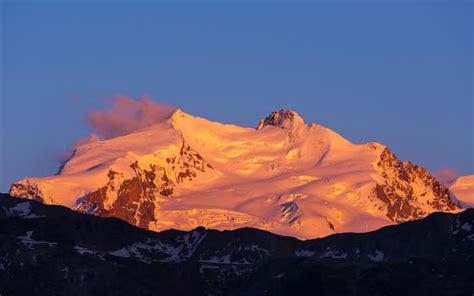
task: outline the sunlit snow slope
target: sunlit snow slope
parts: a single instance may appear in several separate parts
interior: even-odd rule
[[[466,175],[458,177],[450,184],[449,188],[454,194],[457,200],[461,202],[464,207],[474,207],[474,175]]]
[[[355,145],[328,128],[315,124],[305,124],[296,112],[285,110],[276,111],[260,122],[257,129],[223,124],[192,116],[177,109],[169,119],[151,127],[123,136],[79,146],[58,175],[44,178],[28,178],[12,184],[10,195],[39,200],[49,204],[59,204],[94,215],[118,217],[140,227],[156,230],[172,228],[187,230],[200,226],[218,229],[231,229],[250,226],[304,239],[323,236],[336,232],[362,232],[376,229],[382,226],[423,217],[434,211],[457,211],[461,205],[451,199],[449,192],[426,170],[412,163],[399,161],[387,147],[377,143]]]

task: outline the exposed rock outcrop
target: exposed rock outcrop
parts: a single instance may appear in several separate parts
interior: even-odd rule
[[[261,120],[256,130],[262,129],[267,126],[276,126],[280,127],[284,129],[288,129],[292,128],[295,124],[304,124],[303,120],[296,112],[286,109],[281,109],[277,111],[273,111],[267,118]]]
[[[386,147],[381,154],[378,161],[375,166],[384,180],[384,184],[376,184],[370,198],[375,201],[380,201],[382,206],[386,209],[386,214],[388,218],[394,222],[399,223],[424,217],[432,211],[449,211],[461,208],[459,203],[452,200],[449,193],[448,189],[442,185],[424,168],[410,162],[402,162]]]

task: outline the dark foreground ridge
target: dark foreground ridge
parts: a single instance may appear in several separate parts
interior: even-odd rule
[[[0,199],[0,292],[1,296],[18,295],[472,295],[474,288],[474,210],[470,209],[458,214],[435,213],[424,219],[386,227],[373,232],[360,234],[337,234],[321,239],[302,241],[289,237],[278,236],[264,231],[247,228],[230,231],[218,231],[199,228],[189,232],[171,230],[157,233],[137,228],[115,218],[101,218],[76,212],[60,206],[49,206],[33,201],[15,198],[1,194]]]

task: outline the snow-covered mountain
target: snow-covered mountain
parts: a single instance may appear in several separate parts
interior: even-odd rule
[[[96,215],[118,217],[140,227],[153,230],[175,229],[188,230],[201,226],[218,229],[234,229],[248,226],[305,239],[324,236],[337,232],[365,232],[387,225],[424,217],[433,211],[458,211],[462,206],[451,197],[448,189],[440,184],[426,169],[409,162],[402,162],[385,146],[379,143],[353,144],[335,132],[318,124],[306,124],[296,112],[283,109],[272,113],[260,122],[257,129],[218,123],[190,115],[178,109],[167,119],[150,127],[122,136],[78,146],[58,175],[42,178],[27,178],[11,185],[10,195],[41,201],[48,204],[60,204],[79,211]]]
[[[449,184],[449,188],[456,198],[460,202],[462,206],[467,207],[474,207],[474,175],[466,175],[457,177],[454,181]]]

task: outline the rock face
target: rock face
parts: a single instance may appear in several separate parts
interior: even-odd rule
[[[281,128],[286,129],[292,128],[293,125],[298,124],[304,124],[303,120],[296,112],[289,110],[285,109],[281,109],[278,111],[274,111],[266,118],[261,120],[256,130],[262,129],[267,126],[276,126]]]
[[[133,225],[147,229],[149,228],[149,224],[157,221],[158,217],[157,213],[158,201],[159,196],[168,197],[172,195],[176,184],[182,183],[186,181],[191,181],[198,176],[199,173],[203,173],[207,170],[212,170],[212,167],[204,161],[202,157],[183,142],[179,155],[172,157],[166,158],[166,166],[159,166],[154,164],[150,164],[148,169],[141,168],[137,160],[130,165],[134,173],[131,178],[126,178],[118,172],[110,170],[108,174],[108,181],[106,185],[93,192],[86,194],[79,204],[75,209],[81,212],[87,213],[103,217],[116,217],[124,220]]]
[[[96,217],[75,212],[63,207],[46,205],[36,202],[0,195],[0,224],[7,227],[0,227],[0,293],[7,295],[154,295],[298,295],[316,294],[325,295],[467,295],[474,290],[474,275],[472,268],[474,261],[474,210],[470,209],[458,214],[436,213],[423,219],[386,227],[374,232],[359,234],[351,233],[334,235],[321,239],[303,241],[249,228],[227,231],[209,230],[201,227],[188,232],[170,230],[158,233],[134,227],[118,219]]]
[[[117,217],[142,228],[158,231],[169,229],[191,230],[198,226],[226,229],[253,227],[304,239],[327,236],[336,232],[363,232],[377,229],[383,226],[424,217],[435,211],[460,211],[461,205],[451,197],[447,188],[440,184],[426,169],[409,162],[401,162],[386,146],[377,143],[353,144],[331,130],[316,124],[305,124],[302,118],[294,111],[283,109],[272,113],[260,122],[256,130],[218,123],[195,117],[178,110],[168,119],[157,125],[120,137],[94,142],[77,147],[70,159],[62,166],[58,175],[42,178],[27,178],[14,183],[10,190],[10,195],[53,204],[63,205],[78,211],[104,217]]]
[[[9,192],[12,196],[24,198],[33,200],[41,202],[46,202],[46,201],[41,191],[38,187],[38,185],[31,181],[27,179],[25,181],[12,184],[11,188],[10,188]]]
[[[448,189],[440,184],[427,170],[417,165],[410,162],[401,162],[396,157],[388,148],[385,148],[381,154],[377,163],[376,167],[384,179],[384,183],[375,185],[371,198],[381,202],[388,218],[394,222],[398,223],[420,218],[425,217],[430,211],[452,211],[460,208],[460,204],[452,200]]]

